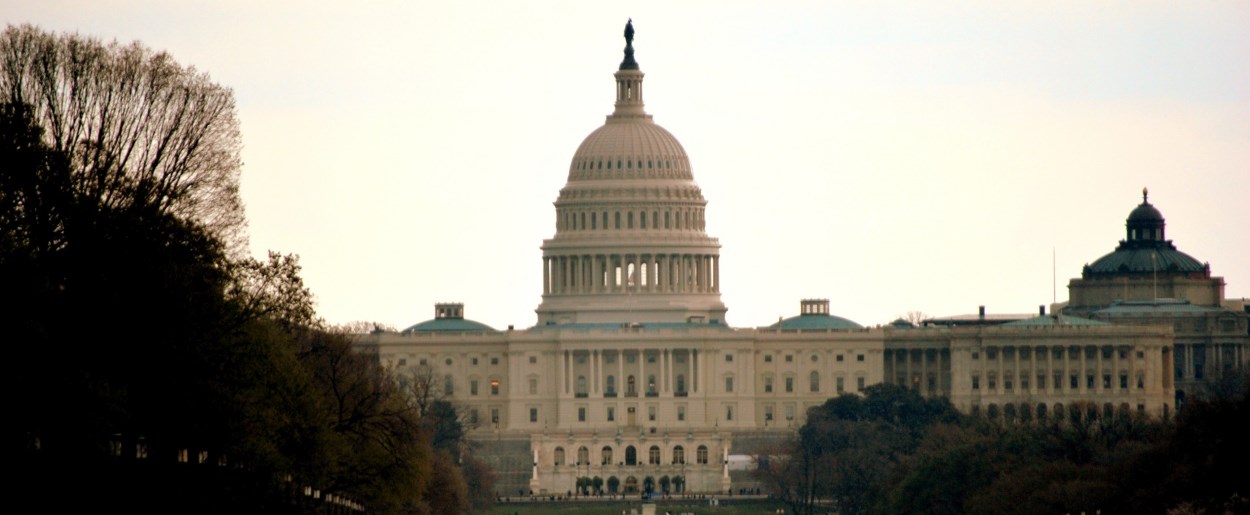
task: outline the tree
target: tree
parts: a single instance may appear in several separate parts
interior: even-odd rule
[[[36,123],[48,130],[42,137],[52,150],[65,154],[75,194],[96,201],[96,208],[124,211],[131,209],[171,215],[199,223],[235,253],[243,251],[245,221],[239,195],[240,139],[232,92],[210,81],[207,75],[177,64],[167,53],[152,51],[137,43],[123,45],[72,34],[52,34],[29,25],[9,26],[0,35],[0,102],[29,105]]]

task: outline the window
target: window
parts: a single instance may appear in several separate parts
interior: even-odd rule
[[[974,374],[971,378],[971,388],[974,390],[980,390],[980,376]]]
[[[478,395],[478,380],[474,379],[470,381],[470,396],[474,396]]]
[[[1039,390],[1044,390],[1046,387],[1046,374],[1037,374],[1036,378],[1038,383],[1036,385]]]
[[[734,382],[732,376],[728,376],[724,378],[725,386],[725,392],[733,392]]]
[[[785,411],[786,421],[790,421],[794,420],[795,414],[795,404],[785,404]]]
[[[531,423],[536,423],[538,420],[538,408],[532,406],[529,410],[529,418]]]
[[[765,355],[764,358],[764,362],[769,363],[771,363],[773,360],[773,356],[771,355]]]
[[[615,421],[615,407],[610,406],[606,408],[606,420],[610,422]]]
[[[725,420],[730,421],[734,420],[734,410],[732,405],[728,405],[730,406],[726,406],[725,415]]]
[[[677,421],[685,421],[686,409],[684,405],[678,405],[677,408]]]
[[[1055,372],[1053,375],[1053,386],[1055,390],[1062,390],[1062,386],[1063,382],[1062,383],[1063,373],[1061,372]]]
[[[678,374],[676,377],[676,396],[684,396],[686,393],[686,388],[684,374]]]
[[[451,358],[447,358],[446,360],[445,358],[445,365],[450,366],[453,364],[453,360]]]
[[[773,405],[764,405],[764,421],[772,421],[774,417],[774,409]]]
[[[988,387],[991,391],[997,389],[997,378],[995,374],[991,372],[987,375],[987,379]]]
[[[1013,380],[1013,373],[1006,373],[1003,378],[1004,386],[1004,390],[1012,390],[1014,381]]]
[[[1144,389],[1144,376],[1140,371],[1137,375],[1137,388],[1140,389]]]
[[[406,358],[402,358],[398,360],[398,366],[403,367],[407,365],[407,360]]]
[[[499,413],[499,408],[490,408],[491,418],[491,424],[498,424],[500,420]]]
[[[672,461],[673,464],[685,464],[684,453],[684,447],[678,445],[673,448]]]
[[[857,354],[856,358],[857,362],[861,362],[865,361],[864,356],[863,354]]]
[[[1020,378],[1020,388],[1023,390],[1029,390],[1029,375],[1026,373],[1021,373]]]
[[[1079,380],[1077,374],[1074,373],[1070,375],[1069,388],[1074,390],[1079,388]]]
[[[469,412],[469,421],[470,425],[476,425],[479,420],[479,413],[476,408],[472,408]]]
[[[974,360],[979,360],[979,357],[980,353],[976,351],[973,351],[971,354],[971,358]]]
[[[657,407],[651,404],[648,408],[648,421],[652,421],[652,422],[656,421],[657,415]]]
[[[446,375],[444,383],[444,394],[449,396],[454,394],[454,379],[452,375]]]
[[[771,393],[773,390],[773,378],[770,376],[764,376],[764,389],[765,393]]]
[[[586,407],[582,406],[578,406],[578,422],[586,422]]]
[[[732,362],[733,360],[733,355],[731,354],[726,354],[725,357],[725,361],[728,362]]]
[[[538,392],[538,378],[530,378],[528,381],[529,393],[532,395],[536,395]]]
[[[555,466],[563,465],[565,460],[565,453],[563,447],[557,447],[554,451],[554,459],[553,461]]]
[[[840,394],[844,392],[845,388],[845,384],[844,377],[836,377],[836,392]]]
[[[814,354],[813,353],[810,357],[810,361],[815,362],[819,361],[818,360],[818,355]]]
[[[627,387],[626,396],[633,397],[637,396],[636,383],[635,377],[631,374],[627,379]]]
[[[536,364],[537,362],[537,357],[535,356],[529,356],[528,359],[529,363],[532,364]]]
[[[835,358],[836,362],[842,362],[844,361],[844,357],[842,354],[838,354]]]
[[[785,355],[785,361],[788,363],[793,362],[793,355]]]
[[[708,449],[705,445],[700,445],[696,451],[696,460],[697,464],[708,464]]]
[[[499,361],[498,357],[491,357],[490,360],[490,364],[493,365],[498,365]]]
[[[609,446],[604,446],[601,451],[601,463],[604,465],[609,465],[613,463],[613,449]]]
[[[649,449],[648,462],[649,464],[660,465],[660,450],[658,446],[652,446]]]
[[[785,377],[785,392],[790,393],[794,391],[794,378],[789,376]]]
[[[420,358],[419,360],[419,364],[420,366],[424,366],[428,365],[428,360],[425,358]]]
[[[656,375],[648,375],[647,396],[652,397],[657,396]]]
[[[1095,378],[1094,374],[1090,373],[1086,376],[1087,381],[1086,382],[1086,388],[1091,390],[1095,388]]]
[[[497,379],[493,379],[490,381],[491,393],[492,396],[499,394],[500,386],[500,381]]]
[[[575,397],[587,397],[587,381],[585,375],[579,375],[576,379],[576,386]]]
[[[578,449],[577,458],[577,465],[590,465],[589,455],[589,451],[587,447],[583,446]]]
[[[475,366],[478,365],[478,358],[474,357],[475,358],[471,358],[470,363],[471,361],[471,365]]]
[[[615,377],[612,375],[607,375],[605,382],[605,396],[611,397],[615,397],[616,395]]]
[[[856,378],[857,380],[857,391],[861,392],[864,390],[865,386],[865,378],[861,376]]]

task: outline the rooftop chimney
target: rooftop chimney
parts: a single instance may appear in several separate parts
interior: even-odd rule
[[[986,314],[985,307],[986,306],[983,305],[979,306],[979,318],[980,320],[984,320]]]

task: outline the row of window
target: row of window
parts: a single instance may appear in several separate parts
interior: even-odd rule
[[[1029,403],[1005,404],[1001,406],[994,404],[989,404],[984,411],[980,405],[972,405],[971,410],[973,415],[985,415],[992,419],[1005,418],[1010,420],[1017,419],[1045,419],[1049,417],[1058,420],[1064,419],[1077,420],[1083,419],[1090,420],[1101,418],[1126,417],[1131,415],[1129,403],[1122,403],[1117,406],[1112,403],[1103,403],[1101,413],[1096,403],[1084,403],[1065,407],[1062,403],[1055,403],[1052,407],[1042,402],[1035,405]],[[1139,402],[1136,406],[1136,411],[1140,414],[1146,413],[1146,405]],[[1168,406],[1164,404],[1163,409],[1165,414],[1168,410]]]
[[[575,211],[561,210],[559,218],[559,230],[584,231],[588,230],[654,229],[701,230],[706,228],[703,209],[680,209],[676,210],[666,209],[667,210],[637,211]]]
[[[813,371],[809,376],[809,383],[808,388],[810,392],[820,392],[821,377],[819,372]],[[729,393],[734,392],[735,382],[735,377],[731,374],[727,374],[724,378],[724,392]],[[764,393],[773,393],[774,389],[773,384],[773,377],[766,374],[763,378]],[[784,379],[784,391],[788,393],[794,392],[794,376],[786,376]],[[845,377],[839,376],[835,378],[835,388],[838,393],[843,393],[845,389]],[[856,377],[857,385],[857,391],[862,391],[865,385],[865,378],[862,376]]]
[[[1069,360],[1079,360],[1083,352],[1085,359],[1097,359],[1100,353],[1103,359],[1110,359],[1117,354],[1119,359],[1128,359],[1129,355],[1128,349],[1121,348],[1117,350],[1110,346],[1097,347],[1091,346],[1070,346],[1065,349],[1064,347],[1042,348],[1033,349],[1029,347],[1023,347],[1018,350],[1014,347],[988,347],[984,348],[986,359],[993,360],[998,359],[1000,353],[1005,360],[1016,359],[1017,353],[1020,361],[1030,361],[1034,356],[1039,360],[1044,360],[1049,353],[1055,361],[1064,359],[1065,353]],[[1139,350],[1134,352],[1136,358],[1140,359],[1144,358],[1144,351]],[[980,351],[973,351],[970,356],[975,360],[980,358]]]
[[[576,165],[578,170],[612,170],[614,162],[617,170],[626,169],[644,169],[644,161],[640,159],[636,161],[619,159],[614,160],[610,159],[594,159],[581,161]],[[673,169],[672,160],[647,159],[645,162],[645,169]]]
[[[616,406],[607,406],[605,410],[605,422],[617,422],[617,413]],[[654,405],[648,405],[646,417],[648,422],[653,422],[657,421],[658,406]],[[588,419],[588,406],[577,406],[577,418],[578,422],[586,422]],[[678,421],[686,421],[686,406],[679,403],[676,407],[676,417]],[[537,423],[539,420],[539,407],[529,407],[529,418],[531,423]],[[628,423],[636,424],[636,407],[630,406],[625,409],[629,417]]]
[[[632,466],[642,464],[639,460],[637,448],[631,444],[623,448],[623,456],[616,456],[612,446],[603,446],[596,462],[601,465],[611,465],[615,463],[619,465]],[[669,453],[671,464],[686,464],[685,450],[682,445],[674,445]],[[590,451],[586,446],[582,446],[577,449],[577,460],[568,465],[592,465]],[[646,464],[661,465],[661,447],[653,445],[648,448]],[[708,464],[708,447],[704,445],[699,445],[696,450],[695,464]],[[563,447],[556,447],[553,452],[553,465],[561,466],[566,464],[565,451]]]
[[[617,396],[616,376],[610,374],[605,377],[604,392],[604,397],[613,397]],[[634,374],[626,377],[624,397],[636,397],[638,393],[638,385]],[[588,397],[588,392],[586,375],[578,375],[575,382],[575,396],[580,397]],[[647,375],[645,396],[653,397],[658,395],[656,374]],[[675,378],[675,394],[682,397],[687,393],[686,382],[684,374],[677,374]]]
[[[1085,375],[1085,386],[1086,390],[1092,390],[1101,385],[1101,389],[1112,389],[1114,383],[1120,389],[1130,389],[1130,375],[1126,372],[1121,372],[1118,377],[1118,382],[1113,381],[1114,377],[1109,373],[1101,374],[1101,383],[1097,382],[1098,376],[1091,373]],[[1004,390],[1013,390],[1015,385],[1015,374],[1003,374],[1002,379],[1002,386]],[[1062,390],[1064,386],[1064,373],[1057,372],[1052,375],[1053,381],[1051,385],[1054,390]],[[996,390],[999,385],[999,377],[995,374],[991,373],[986,375],[987,389]],[[1081,375],[1073,373],[1068,375],[1068,388],[1074,390],[1079,388]],[[1047,389],[1047,374],[1036,374],[1036,389],[1041,390]],[[1019,388],[1023,390],[1030,389],[1030,374],[1022,373],[1019,377]],[[981,390],[981,378],[979,374],[973,374],[971,378],[971,386],[973,390]],[[1135,383],[1136,389],[1144,389],[1144,373],[1137,373]]]
[[[428,366],[429,362],[428,358],[418,358],[418,366]],[[408,358],[402,358],[398,360],[398,366],[403,367],[408,365]],[[491,357],[489,360],[490,365],[499,365],[499,357]],[[470,358],[470,365],[475,366],[479,365],[479,358],[475,357]],[[443,361],[445,365],[450,366],[454,364],[453,358],[447,358]],[[536,357],[530,356],[530,363],[536,363]]]
[[[784,357],[785,362],[789,363],[794,361],[794,355],[790,354],[786,354]],[[764,362],[769,363],[773,362],[773,355],[767,353],[764,357]],[[818,355],[814,353],[810,355],[810,361],[814,363],[819,361]],[[836,362],[844,362],[844,354],[837,354],[835,357]],[[860,362],[864,361],[864,354],[856,354],[856,361]],[[732,355],[726,354],[726,362],[733,362]]]

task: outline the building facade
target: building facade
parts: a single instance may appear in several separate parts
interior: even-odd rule
[[[768,452],[803,423],[806,410],[836,396],[887,381],[908,386],[925,395],[949,397],[959,409],[1009,420],[1061,416],[1131,412],[1166,415],[1173,409],[1173,339],[1190,328],[1143,318],[1125,326],[1112,313],[1045,315],[999,324],[919,328],[903,323],[869,329],[830,313],[828,299],[802,300],[798,315],[764,328],[732,328],[725,321],[726,307],[720,299],[720,243],[704,232],[704,200],[682,145],[644,111],[643,74],[634,57],[631,25],[626,28],[625,57],[615,74],[615,110],[577,149],[556,202],[556,233],[542,244],[543,293],[535,327],[497,330],[465,318],[462,304],[436,304],[435,318],[396,332],[377,331],[360,339],[360,346],[402,375],[418,372],[439,385],[443,394],[467,410],[471,438],[496,469],[500,493],[564,494],[575,490],[579,478],[597,479],[603,491],[626,493],[646,491],[722,492],[735,487],[730,474],[730,455]],[[1072,289],[1074,298],[1103,298],[1083,286]]]

